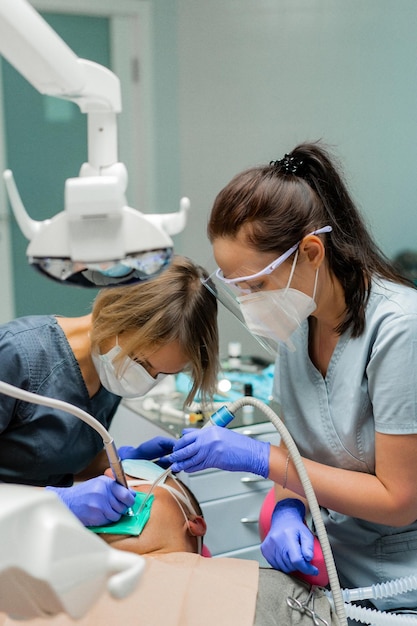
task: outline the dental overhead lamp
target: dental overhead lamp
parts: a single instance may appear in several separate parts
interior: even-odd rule
[[[0,52],[40,93],[74,101],[88,117],[88,162],[83,164],[78,177],[67,180],[65,186],[65,210],[43,222],[31,219],[23,206],[11,172],[6,170],[4,177],[11,205],[20,228],[30,243],[27,250],[28,261],[42,273],[60,282],[91,287],[131,284],[151,279],[159,274],[170,262],[174,247],[170,235],[183,231],[190,202],[183,197],[178,213],[145,215],[126,205],[127,172],[124,165],[117,160],[117,135],[116,116],[121,110],[119,79],[110,71],[95,63],[78,58],[26,0],[0,0]],[[114,598],[124,598],[134,590],[144,571],[146,561],[140,556],[113,549],[84,527],[54,493],[32,487],[0,484],[0,611],[20,620],[66,613],[75,619],[82,617],[106,589]]]
[[[3,173],[11,207],[22,232],[29,241],[27,255],[29,263],[44,275],[60,282],[88,287],[102,287],[116,285],[126,285],[151,279],[159,274],[169,264],[173,251],[171,236],[183,231],[189,206],[189,198],[181,198],[179,212],[162,214],[144,214],[126,205],[127,172],[123,163],[118,162],[117,145],[117,115],[121,110],[120,80],[108,69],[94,62],[78,58],[75,54],[26,0],[0,0],[0,52],[39,93],[75,102],[87,117],[88,162],[82,165],[78,177],[67,179],[65,183],[65,209],[50,219],[38,222],[29,216],[22,202],[10,170]]]

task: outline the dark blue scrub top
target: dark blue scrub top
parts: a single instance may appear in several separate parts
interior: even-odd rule
[[[38,485],[70,486],[73,481],[73,475],[84,469],[103,448],[102,438],[96,431],[73,415],[62,411],[25,402],[0,394],[0,481]],[[121,399],[102,387],[93,398],[89,398],[88,392],[77,361],[62,330],[54,316],[30,316],[17,319],[0,326],[0,380],[35,393],[72,403],[92,415],[108,429]]]

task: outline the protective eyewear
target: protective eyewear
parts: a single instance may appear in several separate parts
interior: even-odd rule
[[[298,248],[302,240],[300,240],[288,250],[261,270],[251,275],[234,278],[225,278],[220,268],[218,268],[215,273],[216,277],[224,283],[228,285],[234,285],[238,283],[255,280],[262,276],[270,274],[289,258]],[[331,226],[325,226],[306,235],[306,237],[313,235],[317,235],[333,231]]]

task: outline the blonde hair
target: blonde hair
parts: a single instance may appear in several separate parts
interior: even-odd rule
[[[190,403],[199,390],[204,402],[213,395],[216,387],[219,364],[218,357],[219,347],[217,319],[217,300],[202,283],[202,279],[208,279],[207,272],[187,258],[176,255],[167,269],[155,279],[132,286],[116,287],[101,290],[94,302],[92,313],[92,328],[91,335],[92,349],[97,351],[106,340],[120,335],[124,332],[130,331],[129,341],[124,343],[120,358],[133,353],[139,349],[145,352],[153,350],[177,340],[188,361],[192,387],[184,403]]]

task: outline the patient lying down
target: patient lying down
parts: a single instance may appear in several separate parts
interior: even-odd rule
[[[166,554],[176,552],[201,553],[202,539],[206,532],[207,527],[199,503],[188,487],[176,478],[168,476],[164,483],[154,489],[153,493],[154,497],[149,520],[139,536],[133,536],[113,534],[101,534],[102,539],[115,548],[132,552],[142,555]],[[149,483],[143,484],[135,477],[127,476],[129,485],[136,491],[148,493],[150,487]],[[105,471],[111,476],[111,469]]]
[[[222,558],[206,559],[200,556],[203,536],[206,532],[206,524],[198,501],[186,485],[176,478],[169,476],[165,483],[166,488],[157,486],[154,491],[154,499],[149,520],[140,536],[101,535],[104,540],[114,548],[133,552],[150,557],[159,557],[160,563],[173,568],[167,584],[171,586],[174,579],[181,579],[185,569],[189,577],[184,594],[182,610],[190,611],[189,623],[182,612],[177,626],[202,626],[216,624],[238,625],[279,626],[311,624],[311,617],[301,615],[289,607],[286,600],[290,596],[302,601],[307,597],[309,589],[306,585],[276,570],[260,568],[256,561]],[[315,609],[320,617],[327,619],[329,626],[337,624],[336,617],[331,615],[330,605],[323,595],[315,599]],[[149,492],[149,485],[138,484],[128,475],[128,481],[134,489],[145,493]],[[219,588],[225,592],[225,597],[219,596]],[[164,586],[164,603],[166,590]],[[165,620],[159,623],[166,625]]]
[[[153,492],[154,498],[148,522],[139,536],[108,534],[99,535],[113,548],[134,552],[145,556],[147,563],[145,572],[136,590],[127,598],[120,602],[104,594],[86,615],[75,623],[79,626],[173,626],[281,626],[311,626],[311,617],[288,607],[287,598],[291,597],[302,602],[306,600],[309,590],[306,585],[278,571],[260,568],[256,561],[230,558],[205,558],[200,555],[201,541],[206,531],[206,525],[199,504],[186,486],[176,479],[168,477],[165,483],[174,493],[158,485]],[[338,626],[337,618],[332,614],[329,602],[321,592],[315,599],[314,611],[331,626]],[[60,615],[52,618],[31,620],[30,626],[76,626],[67,615]],[[16,622],[0,615],[0,626],[17,626],[22,622]],[[149,484],[131,482],[135,490],[148,493]],[[175,493],[182,494],[184,489],[189,499],[175,497]]]

